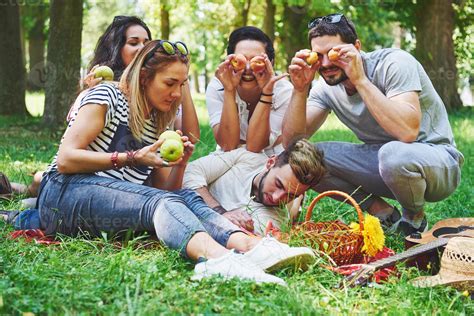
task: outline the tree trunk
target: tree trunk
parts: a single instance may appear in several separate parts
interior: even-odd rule
[[[453,34],[455,26],[454,15],[454,10],[452,4],[453,0],[424,0],[417,2],[416,7],[415,19],[416,33],[416,44],[415,55],[424,67],[430,78],[436,90],[442,99],[448,111],[461,108],[462,102],[457,91],[457,84],[458,78],[454,51]]]
[[[46,5],[38,5],[33,7],[32,8],[34,16],[34,23],[28,34],[29,44],[29,67],[28,88],[32,90],[38,90],[44,88],[44,84],[42,84],[37,80],[37,71],[44,68],[44,58],[45,46],[46,38],[44,30],[46,18],[47,9]]]
[[[285,4],[284,8],[283,17],[284,24],[283,28],[284,32],[281,33],[281,36],[285,51],[287,65],[289,65],[292,59],[297,51],[303,48],[308,47],[307,38],[307,27],[305,23],[302,23],[302,21],[307,21],[306,11],[305,7],[299,6],[290,6]],[[287,68],[284,64],[283,70]]]
[[[251,5],[251,0],[245,0],[244,3],[244,5],[242,11],[242,26],[246,26],[248,23],[248,17]]]
[[[54,129],[62,127],[67,113],[77,94],[80,75],[81,34],[82,30],[83,0],[52,0],[50,10],[50,26],[48,47],[47,54],[45,109],[43,119],[45,125]]]
[[[161,0],[160,10],[161,22],[160,26],[161,32],[161,39],[169,39],[170,34],[170,30],[169,9],[169,5],[168,0]]]
[[[14,1],[4,0],[0,0],[0,42],[2,46],[0,50],[0,114],[7,115],[26,115],[25,96],[25,70],[23,60],[23,55],[21,46],[20,21],[19,5]]]
[[[196,92],[196,93],[200,93],[199,77],[199,73],[196,67],[194,67],[192,71],[192,75],[194,79],[194,88]]]
[[[264,18],[264,22],[263,29],[265,33],[269,36],[272,42],[274,42],[275,38],[275,19],[276,7],[272,0],[266,0],[266,10]]]

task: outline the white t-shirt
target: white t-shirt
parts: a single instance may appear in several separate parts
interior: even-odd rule
[[[274,154],[279,154],[283,149],[281,144],[275,146],[276,141],[281,134],[282,122],[290,101],[293,89],[292,85],[288,80],[282,79],[275,83],[273,99],[273,103],[270,115],[270,129],[269,146],[264,150],[268,157]],[[209,115],[209,121],[211,128],[220,123],[224,99],[224,91],[222,83],[215,77],[214,77],[209,84],[206,91],[206,103]],[[246,141],[249,118],[249,111],[247,108],[247,103],[241,99],[237,92],[236,97],[236,103],[238,108],[240,123],[240,138],[242,141]]]
[[[238,208],[246,209],[251,216],[254,222],[254,231],[262,235],[269,220],[278,227],[286,219],[288,219],[288,212],[278,207],[270,207],[254,201],[254,199],[251,195],[252,189],[252,181],[256,175],[265,170],[265,164],[268,158],[264,153],[253,153],[242,147],[228,152],[217,151],[191,162],[187,165],[183,181],[183,187],[195,190],[203,187],[207,187],[212,196],[228,211]]]

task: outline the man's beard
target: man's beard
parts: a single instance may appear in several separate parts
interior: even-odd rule
[[[344,71],[341,68],[337,67],[332,67],[328,68],[322,67],[319,69],[319,73],[323,78],[328,85],[333,86],[334,86],[344,81],[348,78]],[[334,68],[340,70],[340,74],[335,76],[328,77],[324,76],[322,72],[329,69],[333,69]]]
[[[256,187],[256,192],[254,201],[262,204],[266,206],[276,206],[274,205],[269,205],[264,203],[264,198],[263,185],[264,181],[270,170],[270,169],[263,174],[260,180],[257,189]]]

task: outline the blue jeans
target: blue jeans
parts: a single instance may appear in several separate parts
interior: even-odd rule
[[[48,234],[62,234],[70,236],[76,236],[81,233],[94,237],[101,236],[102,232],[115,235],[130,231],[135,232],[149,232],[155,234],[164,244],[170,248],[178,250],[184,255],[187,244],[196,232],[206,232],[220,244],[225,247],[231,234],[240,231],[238,227],[208,207],[199,195],[191,190],[180,190],[171,192],[119,180],[88,174],[65,175],[53,172],[44,176],[41,184],[38,202],[38,209],[41,228]]]

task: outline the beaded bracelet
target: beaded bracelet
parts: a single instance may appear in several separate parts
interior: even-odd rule
[[[136,165],[135,155],[137,154],[139,150],[135,150],[137,151],[126,151],[127,156],[126,165],[127,166],[136,166],[137,164]]]
[[[118,158],[119,153],[116,151],[114,152],[113,152],[110,159],[114,169],[119,169]]]

